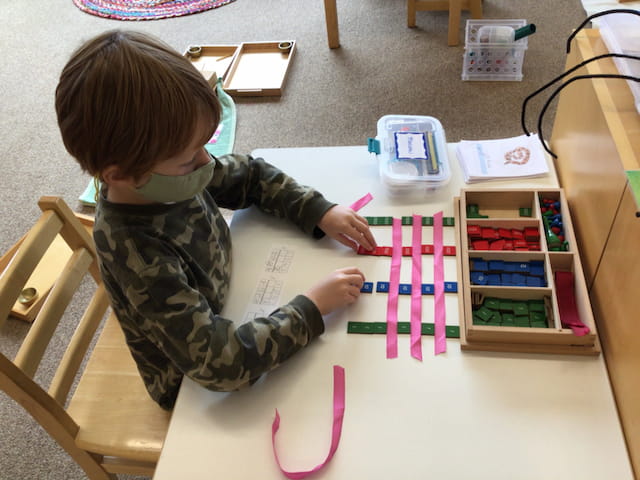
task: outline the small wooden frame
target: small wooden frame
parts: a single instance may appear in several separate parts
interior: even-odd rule
[[[460,271],[462,282],[460,332],[462,349],[469,350],[594,355],[601,353],[596,329],[569,211],[562,189],[512,190],[466,190],[462,189],[460,198],[455,200],[459,226],[460,248]],[[473,324],[473,310],[478,308],[477,299],[491,297],[521,302],[538,300],[544,302],[546,312],[547,328]],[[488,261],[497,260],[520,263],[536,260],[544,264],[545,287],[472,285],[470,259],[478,257]],[[466,231],[469,226],[517,229],[536,227],[540,233],[540,251],[488,250],[473,250]],[[590,333],[578,337],[569,329],[561,326],[554,275],[555,271],[569,271],[574,274],[575,286],[574,293],[580,319],[590,329]],[[553,251],[548,248],[544,233],[545,228],[539,203],[540,198],[549,198],[560,202],[564,234],[569,246],[568,251]],[[476,218],[468,213],[468,205],[477,206],[480,214],[489,218]],[[530,209],[531,217],[520,216],[520,209]]]
[[[32,323],[47,297],[61,270],[71,257],[72,251],[61,236],[57,235],[26,283],[26,287],[35,289],[37,295],[32,302],[25,304],[16,301],[10,312],[13,317]],[[16,252],[24,240],[24,236],[0,258],[0,273],[5,270],[13,258]],[[78,218],[91,236],[93,225],[93,218],[86,215],[75,213]]]
[[[281,95],[295,48],[295,41],[275,41],[271,42],[246,42],[239,45],[219,45],[197,46],[190,47],[185,54],[203,74],[213,88],[218,78],[223,78],[223,89],[232,96],[277,96]]]
[[[195,67],[201,72],[210,85],[214,88],[218,78],[225,78],[231,64],[238,52],[238,45],[213,45],[209,46],[193,46],[188,48],[185,54],[192,62]]]

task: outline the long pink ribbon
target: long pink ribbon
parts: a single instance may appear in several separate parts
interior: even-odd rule
[[[422,306],[422,294],[421,290],[422,280],[422,257],[421,253],[422,233],[422,216],[413,214],[412,227],[412,278],[411,301],[411,319],[410,317],[411,333],[410,337],[411,343],[411,356],[422,361],[421,330]]]
[[[293,480],[302,479],[309,475],[322,469],[332,458],[338,447],[341,435],[345,406],[345,377],[344,368],[334,364],[333,371],[334,375],[333,396],[333,422],[331,444],[329,452],[325,460],[314,468],[306,471],[290,472],[283,469],[278,456],[275,444],[276,434],[279,428],[280,418],[278,411],[275,411],[275,417],[272,426],[272,442],[274,455],[277,463],[280,469],[286,477]]]
[[[386,340],[387,358],[396,358],[398,355],[397,340],[398,302],[400,274],[402,255],[402,227],[400,218],[393,218],[392,225],[392,253],[390,273],[390,286],[387,305],[387,327]]]
[[[442,353],[446,352],[446,334],[445,330],[446,318],[446,311],[444,289],[444,273],[443,250],[443,213],[441,211],[433,215],[434,273],[434,332],[435,342],[434,346],[436,355]]]
[[[373,199],[373,197],[371,193],[367,193],[367,194],[353,203],[350,207],[352,210],[357,211],[359,210],[367,204]]]

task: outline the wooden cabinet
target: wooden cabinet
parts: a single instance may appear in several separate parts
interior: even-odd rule
[[[630,89],[623,79],[583,79],[575,82],[564,89],[560,95],[551,141],[551,148],[557,155],[556,168],[569,205],[580,250],[587,284],[601,343],[635,475],[640,475],[640,352],[640,221],[636,214],[638,207],[628,184],[625,170],[640,169],[640,115],[636,110]],[[584,30],[576,36],[567,60],[567,69],[592,56],[608,52],[597,30]],[[585,66],[575,74],[618,73],[612,59],[602,59]]]

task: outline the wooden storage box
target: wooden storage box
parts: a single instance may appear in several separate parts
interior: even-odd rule
[[[221,45],[193,46],[189,47],[185,54],[213,87],[219,77],[223,80],[223,89],[232,96],[277,96],[281,95],[295,48],[295,41],[275,41],[273,42],[245,42],[238,45]]]
[[[457,202],[459,218],[460,246],[460,271],[462,282],[461,309],[461,345],[463,349],[475,350],[598,355],[600,351],[596,330],[567,203],[561,189],[511,190],[483,190],[463,189]],[[562,327],[569,317],[562,305],[567,302],[566,290],[574,290],[569,292],[568,304],[574,302],[579,319],[590,331],[577,336],[571,328]],[[574,289],[558,289],[555,279],[557,272],[573,278]],[[551,203],[552,210],[545,215],[543,211],[545,201]],[[560,217],[554,216],[558,210]]]
[[[231,64],[238,50],[238,45],[212,45],[208,46],[190,46],[185,54],[202,74],[214,89],[218,78],[225,78]]]

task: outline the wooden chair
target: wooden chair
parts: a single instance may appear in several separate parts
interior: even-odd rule
[[[148,395],[127,346],[120,326],[112,313],[107,316],[94,347],[90,348],[109,307],[109,302],[99,274],[94,245],[88,229],[59,197],[42,197],[39,202],[43,215],[19,243],[8,264],[0,274],[0,326],[4,323],[34,270],[54,240],[62,237],[71,250],[71,255],[46,297],[13,362],[0,352],[0,388],[21,405],[80,466],[90,479],[115,479],[118,473],[153,476],[168,426],[170,413],[161,409]],[[34,381],[34,376],[53,334],[74,294],[88,272],[98,286],[80,320],[47,390]],[[73,394],[69,394],[78,376],[79,380]],[[84,357],[88,357],[85,368],[80,372]]]
[[[448,39],[448,46],[454,46],[459,44],[459,33],[461,14],[461,10],[470,10],[472,18],[477,19],[482,18],[482,0],[407,0],[407,9],[408,15],[407,17],[408,27],[416,27],[416,11],[436,11],[449,10]]]

